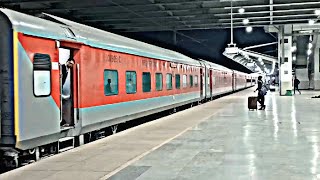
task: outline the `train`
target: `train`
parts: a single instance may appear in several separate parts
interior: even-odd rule
[[[0,158],[7,166],[18,167],[22,158],[28,156],[38,160],[46,154],[62,152],[88,142],[93,133],[98,133],[107,128],[111,128],[115,134],[118,124],[168,110],[173,110],[178,107],[208,101],[217,96],[241,90],[255,85],[257,76],[253,74],[249,74],[230,69],[203,59],[193,59],[180,53],[128,38],[45,13],[41,18],[4,8],[0,8],[0,85]]]

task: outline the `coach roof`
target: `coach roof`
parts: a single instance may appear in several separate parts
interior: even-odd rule
[[[74,22],[48,14],[43,14],[46,16],[58,22],[52,21],[17,12],[12,10],[0,8],[0,11],[4,13],[8,17],[11,22],[15,31],[21,32],[25,34],[59,40],[72,40],[83,43],[90,46],[120,52],[146,57],[158,59],[166,60],[178,63],[200,66],[199,62],[189,57],[177,52],[152,45],[142,42],[118,35],[95,28],[85,25]]]

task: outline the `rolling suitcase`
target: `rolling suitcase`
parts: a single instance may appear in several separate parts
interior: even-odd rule
[[[257,104],[258,98],[256,97],[248,97],[248,109],[251,110],[255,110],[256,109],[257,111]]]

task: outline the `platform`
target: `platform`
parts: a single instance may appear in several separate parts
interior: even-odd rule
[[[277,92],[269,92],[266,98],[266,111],[247,111],[247,96],[255,95],[251,88],[183,111],[131,129],[54,156],[4,174],[0,175],[0,180],[38,180],[42,179],[49,180],[65,179],[90,180],[108,179],[115,180],[167,180],[171,179],[210,180],[216,179],[220,180],[251,179],[265,180],[276,179],[282,180],[287,179],[315,179],[320,178],[320,169],[319,154],[320,146],[320,99],[312,99],[311,96],[320,95],[320,92],[302,91],[302,95],[296,95],[292,97],[280,97]]]

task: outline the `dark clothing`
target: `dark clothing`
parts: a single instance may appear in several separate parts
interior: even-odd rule
[[[299,91],[298,87],[294,87],[294,93],[295,95],[295,91],[296,89],[299,93],[300,94],[301,94],[300,89]]]
[[[260,80],[258,80],[258,86],[256,90],[260,91],[262,88],[263,82]]]
[[[73,112],[72,107],[73,109],[72,89],[71,82],[67,83],[68,86],[64,87],[64,83],[65,84],[69,73],[66,64],[64,64],[61,66],[62,74],[62,87],[64,94],[65,92],[67,97],[62,96],[62,121],[60,124],[60,126],[64,126],[65,125],[70,126],[74,125],[73,116]],[[71,71],[73,69],[70,69],[70,73]],[[72,81],[71,79],[70,77],[70,81]]]
[[[259,94],[258,97],[258,102],[262,105],[260,106],[264,106],[265,97],[264,96]]]
[[[107,94],[111,94],[112,93],[111,84],[109,82],[106,86],[106,92]]]
[[[297,86],[301,83],[300,82],[298,79],[294,79],[294,87],[299,87]]]
[[[262,88],[263,84],[263,81],[262,80],[258,80],[258,86],[256,90],[258,91],[258,102],[262,105],[260,106],[264,106],[264,102],[265,100],[264,95],[260,95],[263,93],[260,92]]]
[[[65,64],[64,64],[61,66],[62,70],[62,86],[63,86],[66,80],[68,73],[68,72],[67,68]]]
[[[295,91],[296,89],[299,93],[300,95],[301,93],[298,86],[299,86],[300,82],[298,79],[294,79],[294,93],[295,95]]]

